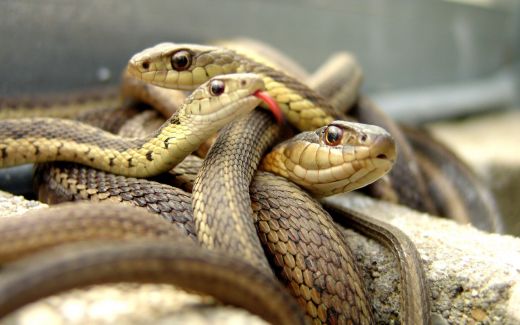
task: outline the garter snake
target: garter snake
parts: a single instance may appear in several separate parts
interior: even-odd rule
[[[214,296],[224,303],[242,307],[275,324],[304,324],[303,317],[297,305],[278,282],[251,267],[240,259],[209,251],[198,246],[165,220],[145,210],[120,204],[109,203],[97,204],[80,203],[65,205],[59,208],[51,208],[45,211],[29,211],[26,216],[0,221],[1,243],[0,260],[1,264],[24,255],[60,244],[67,244],[3,267],[0,279],[0,317],[26,304],[50,295],[81,286],[127,281],[142,283],[170,283],[185,289]],[[33,222],[32,227],[27,227],[27,219]]]
[[[257,231],[265,250],[276,267],[278,275],[297,298],[299,303],[313,320],[321,322],[331,322],[351,319],[356,323],[368,323],[362,319],[370,316],[370,307],[360,298],[364,295],[363,283],[355,271],[354,260],[341,234],[317,202],[295,185],[281,177],[258,171],[251,185],[251,198]],[[58,202],[66,200],[117,201],[128,202],[159,214],[171,221],[184,233],[195,236],[189,194],[172,187],[148,180],[127,178],[68,163],[61,163],[51,169],[51,173],[41,173],[40,190],[40,199],[47,202]],[[202,160],[188,161],[188,169],[200,169]],[[184,168],[183,161],[176,169]],[[354,299],[347,303],[346,296]]]
[[[161,43],[151,48],[146,49],[132,57],[128,65],[128,73],[137,78],[161,87],[190,90],[214,76],[232,73],[245,72],[258,74],[263,80],[267,91],[278,103],[288,121],[301,131],[312,130],[323,126],[333,121],[337,115],[327,101],[302,83],[281,71],[273,68],[242,55],[230,49],[219,47],[190,44]]]
[[[321,319],[321,321],[325,321],[329,320],[328,317],[331,317],[340,319],[349,319],[351,318],[360,322],[361,323],[367,323],[367,318],[370,314],[369,307],[361,303],[362,300],[356,299],[355,304],[356,307],[351,307],[347,309],[350,312],[346,313],[342,310],[341,304],[338,299],[344,299],[345,291],[343,291],[347,289],[339,289],[338,293],[333,295],[334,299],[329,301],[326,295],[321,298],[317,295],[316,291],[309,291],[312,289],[306,289],[303,287],[297,286],[297,292],[304,297],[305,307],[308,311],[308,313],[317,319]],[[357,296],[362,294],[363,290],[359,288],[360,279],[358,278],[353,280],[354,287],[349,295]],[[83,193],[92,193],[89,189],[84,186],[77,186],[70,183],[67,185],[71,186],[73,185],[73,189]],[[335,289],[328,288],[328,281],[323,282],[321,290],[326,290],[334,292]],[[279,247],[284,247],[282,243],[280,246],[275,248],[278,254],[287,254],[283,249]],[[298,280],[298,272],[291,276],[289,272],[288,279],[292,279],[294,281]],[[350,274],[349,278],[355,277],[356,276],[352,273],[354,268],[353,269],[352,265],[346,274]],[[302,257],[298,257],[297,252],[293,252],[292,254],[296,254],[296,256],[291,258],[295,260],[295,261],[299,261]],[[306,280],[308,285],[315,285],[313,280],[311,278],[310,280]],[[299,264],[297,265],[293,265],[292,268],[297,267],[298,270],[304,266]],[[326,230],[323,234],[329,234],[324,236],[330,236],[331,230]],[[306,236],[308,230],[307,230],[302,234],[304,241],[307,235]],[[330,312],[328,310],[333,307],[335,311],[329,315]],[[384,173],[388,171],[388,169],[381,169],[380,172]],[[391,161],[393,157],[391,153],[387,158]],[[339,246],[337,245],[330,245],[329,249]],[[305,299],[309,299],[315,302],[305,302]],[[107,198],[109,195],[103,195],[98,196]],[[321,271],[325,273],[330,272],[326,269]],[[351,308],[355,308],[355,312],[352,314]],[[342,251],[339,255],[345,254],[346,251]],[[346,282],[344,288],[348,288],[348,284]],[[389,137],[385,132],[382,136]],[[352,260],[352,257],[348,257],[347,261]],[[345,148],[349,144],[345,141]],[[340,265],[351,265],[349,264],[341,263]],[[265,238],[271,238],[272,241],[272,235]],[[291,267],[291,266],[290,262],[289,265],[284,267]],[[311,213],[307,213],[307,215],[314,215]],[[320,229],[313,229],[313,232]],[[335,125],[334,128],[336,128],[339,126]],[[335,278],[339,275],[336,273]],[[323,226],[323,222],[319,223]],[[308,294],[314,292],[310,296]],[[293,195],[295,190],[293,188]],[[317,251],[313,254],[316,255]],[[339,146],[339,143],[335,144]],[[391,152],[390,150],[385,152]],[[266,230],[264,225],[264,231]],[[277,231],[274,228],[273,231]],[[335,239],[337,241],[339,237]],[[277,189],[279,192],[280,188]],[[395,151],[392,153],[395,154]],[[316,306],[313,305],[316,303]],[[348,134],[347,132],[344,134]],[[288,257],[290,261],[290,257]]]
[[[272,258],[283,271],[282,276],[301,301],[300,303],[315,320],[327,322],[350,319],[358,323],[366,323],[370,313],[370,309],[359,296],[364,295],[360,278],[355,271],[355,266],[351,264],[353,259],[334,226],[323,214],[317,203],[296,203],[310,201],[304,194],[299,194],[298,189],[282,179],[262,174],[261,179],[253,183],[255,210],[259,224],[258,231],[265,235],[261,236],[267,251],[278,257]],[[120,176],[111,176],[113,180],[102,180],[104,173],[92,170],[85,174],[78,174],[74,177],[66,176],[66,170],[57,172],[57,177],[50,175],[49,180],[62,178],[61,184],[49,185],[56,193],[72,192],[76,198],[85,198],[104,200],[114,197],[120,197],[126,200],[130,194],[136,196],[134,205],[145,205],[150,209],[162,209],[163,203],[152,203],[152,198],[139,193],[147,190],[151,185],[138,180],[125,179]],[[336,144],[339,148],[344,147],[345,154],[351,153],[351,145],[346,141],[341,145],[342,139],[348,140],[354,135],[360,135],[355,132],[360,126],[353,123],[337,122],[333,128],[343,124],[346,130]],[[327,146],[326,127],[318,131],[320,137],[306,137],[318,144]],[[322,264],[320,256],[321,247],[327,247],[326,251],[331,252],[337,251],[334,255],[343,260],[342,262],[326,259],[333,255],[326,254]],[[345,299],[345,295],[358,297],[350,308],[339,302]],[[384,148],[390,166],[396,152],[391,148]],[[177,194],[166,198],[169,207],[184,196]],[[283,218],[285,225],[292,224],[291,228],[280,229],[280,211],[285,211]],[[178,219],[175,213],[171,220],[182,220],[185,225],[187,215]],[[344,155],[340,151],[335,153],[320,153],[325,156]],[[151,193],[168,193],[162,186],[159,190],[152,190]],[[342,282],[341,286],[329,284],[332,279]],[[238,128],[242,129],[248,124],[246,119],[242,124],[236,123]],[[123,188],[129,188],[128,193],[112,192]],[[74,179],[83,180],[81,184],[70,182]],[[376,139],[368,138],[364,140],[367,144]],[[293,235],[300,239],[291,244]],[[378,173],[385,173],[388,169],[378,169]],[[182,228],[190,230],[194,226],[186,225]],[[390,137],[387,133],[382,132],[381,137]],[[353,125],[357,125],[357,129],[347,129]],[[94,184],[99,184],[99,188],[92,188]],[[46,200],[62,200],[54,197]],[[269,196],[269,200],[259,200]],[[303,154],[303,150],[294,150]],[[39,198],[44,199],[45,192]],[[379,156],[376,151],[373,156]],[[309,157],[315,157],[315,152]],[[87,179],[95,176],[94,180]],[[301,220],[296,223],[292,220]],[[323,265],[332,265],[324,268]],[[301,140],[297,146],[302,145]]]
[[[155,175],[169,170],[200,145],[208,137],[233,119],[252,110],[261,101],[254,95],[265,87],[262,80],[252,74],[239,74],[214,78],[197,88],[186,100],[180,110],[167,121],[150,137],[138,139],[126,139],[74,121],[43,118],[31,118],[0,121],[0,168],[34,162],[44,162],[58,160],[73,161],[104,170],[124,175],[142,177]]]
[[[327,200],[327,209],[334,209],[335,219],[349,228],[353,228],[370,237],[384,244],[396,256],[399,263],[401,276],[401,321],[406,324],[429,324],[429,306],[428,285],[424,283],[425,279],[422,268],[417,265],[420,261],[417,251],[406,235],[396,228],[373,219],[352,210],[346,210],[338,204],[331,206],[331,201]],[[313,206],[312,200],[304,195],[282,178],[271,176],[267,173],[257,172],[251,187],[251,197],[256,218],[258,233],[266,251],[279,255],[279,249],[276,242],[279,237],[287,237],[287,232],[297,231],[287,227],[296,223],[286,223],[282,226],[276,221],[283,215],[294,220],[299,220],[298,224],[312,224],[311,216],[315,216],[315,221],[322,225],[311,226],[306,229],[321,229],[328,221],[328,217],[324,216],[319,205],[315,205],[309,212],[304,210]],[[189,175],[196,175],[202,164],[201,160],[194,157],[178,165],[174,171],[175,177],[181,180],[176,183],[191,191],[195,177]],[[290,283],[298,278],[294,272],[286,271],[281,274]],[[287,268],[288,264],[284,262],[284,258],[280,257],[273,259],[281,269]],[[293,139],[279,146],[282,147],[301,144]],[[330,253],[342,244],[338,243],[329,248]],[[271,234],[273,230],[280,231],[280,235]],[[296,297],[302,297],[301,293],[296,289]],[[246,132],[241,135],[247,137],[252,132]],[[227,152],[234,152],[231,145]],[[332,231],[333,227],[329,225],[326,229]],[[225,143],[232,144],[228,138]],[[290,285],[291,289],[299,286]],[[237,121],[233,124],[245,123]],[[301,212],[295,214],[295,209]],[[346,275],[348,270],[342,270]],[[233,128],[230,124],[227,129]]]
[[[299,107],[298,104],[299,103],[297,100],[295,105],[293,102],[290,102],[287,106],[289,110],[289,111],[292,109],[294,110],[292,111],[293,113],[295,108]],[[304,106],[305,105],[309,104],[304,100],[299,102],[303,102]],[[274,78],[272,74],[270,74],[271,78]],[[271,89],[276,89],[276,87],[272,87]],[[295,114],[289,114],[289,116],[293,115]],[[329,116],[328,118],[324,120],[326,120],[330,118]],[[277,78],[279,78],[278,76]]]

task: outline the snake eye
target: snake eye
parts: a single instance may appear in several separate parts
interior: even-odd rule
[[[216,79],[217,80],[212,80],[209,85],[209,90],[212,96],[220,96],[225,90],[225,84],[222,80]]]
[[[189,68],[191,64],[191,55],[188,51],[184,50],[181,50],[174,53],[171,58],[171,64],[173,68],[177,71],[181,71],[185,70]]]
[[[343,129],[333,125],[329,125],[325,130],[324,135],[325,143],[330,146],[337,146],[341,142],[343,134]]]

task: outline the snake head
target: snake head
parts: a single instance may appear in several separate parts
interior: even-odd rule
[[[161,87],[183,90],[191,90],[215,76],[225,74],[236,73],[239,64],[235,58],[235,53],[231,50],[223,48],[192,44],[161,43],[146,49],[134,55],[130,60],[127,66],[127,72],[134,77]]]
[[[326,196],[351,191],[369,184],[386,174],[391,168],[396,159],[396,147],[392,136],[384,129],[376,126],[343,121],[335,121],[326,126],[310,132],[304,132],[276,146],[264,159],[261,166],[264,170],[273,172],[290,179],[316,196]]]
[[[257,93],[265,89],[264,82],[256,74],[234,74],[224,75],[212,78],[195,89],[189,97],[185,101],[181,116],[196,120],[198,124],[202,124],[209,125],[218,124],[220,128],[224,124],[244,114],[249,112],[260,103],[261,99],[256,96]]]

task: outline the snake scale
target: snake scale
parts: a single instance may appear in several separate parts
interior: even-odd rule
[[[258,234],[265,251],[270,252],[272,264],[279,268],[278,276],[285,282],[306,312],[307,316],[315,322],[340,323],[372,323],[370,308],[366,301],[363,285],[352,263],[352,256],[328,215],[317,202],[285,179],[263,172],[257,172],[250,188],[252,206],[247,193],[248,181],[243,178],[252,178],[263,151],[272,145],[277,127],[263,112],[255,112],[248,117],[238,120],[223,131],[210,151],[197,181],[189,173],[197,173],[201,163],[193,158],[188,159],[171,172],[182,184],[189,189],[193,189],[195,211],[202,206],[219,206],[215,203],[203,204],[198,202],[221,196],[226,184],[234,184],[226,193],[233,192],[225,207],[241,206],[240,211],[230,214],[232,220],[237,216],[244,218],[239,224],[248,224],[248,218],[255,221]],[[172,44],[163,44],[133,56],[128,72],[146,81],[164,86],[190,90],[207,81],[209,86],[197,89],[188,99],[187,103],[201,99],[209,93],[220,100],[222,106],[230,103],[218,94],[223,83],[232,83],[235,77],[221,77],[221,73],[254,72],[258,74],[271,96],[275,98],[289,120],[302,130],[313,129],[328,123],[317,131],[300,136],[300,140],[331,140],[353,148],[363,148],[360,139],[370,145],[372,149],[343,153],[341,161],[309,164],[307,159],[297,159],[298,154],[313,152],[315,157],[324,157],[311,145],[297,146],[279,145],[278,151],[287,154],[264,158],[263,168],[287,176],[300,177],[299,185],[320,196],[329,181],[340,183],[331,193],[349,190],[372,181],[389,170],[391,164],[384,166],[374,162],[394,159],[395,152],[388,149],[392,144],[385,135],[379,141],[376,135],[381,133],[381,129],[365,127],[356,130],[355,124],[331,121],[342,114],[333,113],[331,106],[307,87],[271,67],[249,60],[229,50],[211,47],[176,46],[172,51]],[[146,180],[118,176],[77,165],[56,164],[40,168],[49,172],[41,173],[40,198],[53,202],[73,199],[112,200],[127,201],[160,214],[189,236],[194,237],[198,233],[214,242],[230,240],[222,231],[217,238],[204,234],[204,229],[192,222],[190,194]],[[176,96],[172,91],[133,81],[125,85],[127,92],[145,89],[135,98],[158,107],[164,115],[168,115],[179,106],[169,96]],[[428,322],[428,308],[424,305],[424,290],[418,293],[409,290],[404,300],[403,323]],[[237,150],[225,139],[251,141],[257,146],[250,146],[248,153],[240,168],[230,170],[238,173],[220,177],[218,173],[231,158],[244,151],[244,142],[237,141]],[[265,280],[272,277],[260,249],[246,259],[252,266],[259,266]],[[277,311],[273,317],[269,312],[259,313],[276,323],[299,323],[298,312],[289,307],[292,318],[289,322]],[[354,184],[350,187],[340,180],[339,172],[344,162],[350,162],[347,174],[352,176],[364,171],[346,182]],[[399,248],[402,241],[397,234],[388,246],[397,248],[396,255],[414,248]],[[254,229],[249,228],[246,235],[238,228],[232,228],[239,238],[255,238]],[[215,210],[213,216],[201,223],[205,227],[221,214],[228,214]],[[201,201],[194,198],[213,186],[217,189],[213,194],[203,195]],[[119,249],[106,244],[105,255],[110,256]],[[367,177],[366,167],[371,165],[377,171],[373,177]],[[178,113],[165,124],[176,125],[180,119]],[[170,169],[179,159],[156,169],[162,171]],[[375,238],[384,233],[384,227],[374,227]],[[132,143],[139,149],[148,141],[142,139]],[[140,174],[125,174],[137,176],[159,174],[155,170]],[[104,128],[118,130],[121,125],[111,123]],[[7,146],[1,150],[5,159],[11,154]],[[16,138],[16,128],[12,127],[8,138]],[[170,138],[162,136],[163,146],[168,147]],[[159,138],[166,126],[150,137]],[[404,266],[401,275],[409,274],[410,267]],[[254,95],[261,87],[248,91],[247,96]],[[129,149],[128,145],[120,145],[119,152]],[[367,163],[357,163],[365,157],[371,157]],[[95,113],[84,120],[96,121]],[[128,169],[133,163],[125,156]],[[227,177],[227,181],[220,184],[216,181]],[[84,279],[85,283],[93,279],[87,275]],[[207,218],[208,214],[204,207],[202,215]],[[416,265],[412,262],[411,269],[419,270]],[[425,307],[424,311],[413,311],[419,307]],[[266,135],[269,139],[264,142],[261,135]],[[203,68],[190,63],[205,64]],[[104,168],[108,171],[122,172],[109,168]],[[201,102],[199,112],[206,105]],[[92,251],[84,256],[95,256]],[[39,143],[33,151],[39,152]],[[216,230],[226,228],[219,224]],[[314,175],[312,168],[319,167]],[[237,251],[237,257],[245,255]],[[321,168],[330,168],[324,173]],[[248,133],[252,140],[246,140]],[[254,312],[252,307],[244,307]],[[262,114],[265,122],[262,127]],[[346,101],[341,99],[333,103]]]

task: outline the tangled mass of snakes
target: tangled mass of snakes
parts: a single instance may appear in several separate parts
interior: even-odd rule
[[[253,41],[236,40],[210,45],[162,43],[137,53],[129,60],[118,89],[86,95],[76,94],[56,101],[5,101],[0,104],[0,168],[35,163],[34,184],[38,200],[55,206],[16,217],[0,219],[0,318],[30,303],[67,290],[97,284],[124,282],[172,284],[188,291],[210,295],[222,303],[243,308],[273,324],[372,324],[377,322],[362,275],[340,227],[352,228],[386,246],[398,260],[401,276],[399,322],[403,324],[430,324],[430,295],[420,258],[413,243],[397,228],[327,199],[326,197],[359,189],[364,194],[435,215],[452,218],[489,231],[499,231],[493,201],[466,165],[441,144],[419,129],[402,126],[388,117],[360,92],[362,70],[350,54],[338,53],[312,76],[273,48]],[[438,189],[449,183],[450,191]]]

